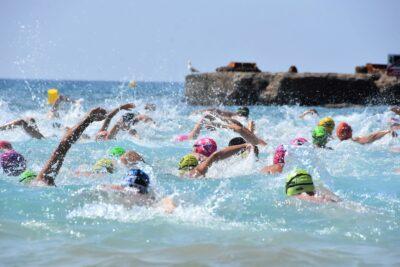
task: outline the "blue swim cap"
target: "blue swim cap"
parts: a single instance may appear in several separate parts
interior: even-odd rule
[[[144,194],[148,193],[148,187],[150,183],[150,179],[148,175],[146,173],[139,169],[130,169],[127,173],[124,179],[124,184],[125,186],[137,188],[139,191],[139,193]]]

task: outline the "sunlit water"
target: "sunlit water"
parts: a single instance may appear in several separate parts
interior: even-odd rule
[[[330,141],[331,150],[289,151],[287,167],[282,175],[268,176],[258,173],[262,167],[271,163],[273,150],[279,144],[287,145],[292,138],[302,136],[309,139],[315,119],[299,120],[298,116],[306,108],[295,106],[252,106],[250,115],[256,122],[257,134],[267,140],[269,146],[261,149],[260,161],[255,161],[252,155],[245,159],[238,157],[213,165],[206,177],[211,179],[192,180],[179,178],[177,167],[178,159],[191,150],[192,142],[178,143],[173,141],[175,135],[189,132],[199,116],[190,114],[199,107],[188,106],[183,99],[183,84],[139,83],[136,89],[128,88],[127,84],[114,82],[57,82],[0,80],[0,123],[26,116],[36,117],[40,129],[47,138],[43,140],[33,140],[20,130],[0,133],[0,139],[10,140],[16,149],[26,157],[30,168],[39,171],[61,138],[63,130],[53,128],[45,115],[49,108],[46,102],[46,90],[54,86],[69,97],[85,99],[81,106],[64,106],[60,122],[65,126],[73,126],[91,107],[102,106],[109,110],[122,103],[135,102],[138,112],[144,112],[144,103],[156,103],[157,111],[146,113],[156,120],[156,126],[140,125],[136,128],[142,139],[136,139],[121,133],[117,140],[108,142],[80,141],[72,147],[56,180],[57,187],[39,188],[20,185],[17,177],[10,177],[0,174],[0,265],[121,265],[230,265],[339,266],[380,265],[400,265],[400,235],[399,222],[400,200],[400,176],[393,171],[399,167],[400,154],[391,152],[391,148],[400,146],[399,141],[388,136],[371,145],[363,146],[350,142]],[[158,197],[172,195],[178,206],[173,214],[166,214],[158,208],[130,206],[111,194],[105,196],[98,191],[99,184],[120,183],[125,171],[121,167],[116,173],[105,178],[82,178],[75,175],[77,169],[91,166],[99,158],[107,155],[107,150],[117,144],[137,151],[143,155],[148,165],[143,168],[151,175],[151,185]],[[344,200],[338,204],[317,205],[286,198],[284,194],[284,178],[296,164],[310,171],[318,184],[323,184]],[[344,120],[352,125],[356,136],[388,127],[388,120],[393,116],[386,106],[338,109],[318,108],[322,116],[331,115],[336,122]],[[222,149],[235,134],[226,130],[215,132],[202,131],[202,136],[212,136]],[[101,125],[96,122],[85,131],[92,137]],[[221,107],[232,110],[236,107]]]

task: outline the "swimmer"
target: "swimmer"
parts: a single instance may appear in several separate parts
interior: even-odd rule
[[[95,121],[100,121],[105,119],[106,115],[106,111],[103,109],[98,107],[93,109],[88,113],[84,119],[66,133],[61,140],[59,144],[52,154],[50,158],[35,179],[31,179],[34,183],[47,185],[51,186],[55,185],[55,179],[59,171],[62,166],[64,159],[67,153],[71,147],[80,137],[84,131],[89,125]]]
[[[236,112],[227,111],[214,108],[207,109],[198,111],[194,112],[196,113],[211,113],[228,118],[248,118],[250,112],[248,107],[244,106],[243,107],[239,107]]]
[[[326,130],[323,126],[316,126],[313,130],[312,132],[312,136],[313,144],[317,147],[321,148],[325,148],[332,149],[326,146],[328,139],[329,136],[327,131]]]
[[[341,200],[334,194],[327,189],[316,191],[311,175],[307,171],[300,169],[296,169],[291,173],[287,176],[286,180],[285,189],[285,194],[288,196],[293,197],[311,202],[318,203],[325,203],[338,202]]]
[[[143,171],[139,169],[130,169],[127,173],[122,184],[103,185],[102,188],[104,190],[111,190],[121,192],[124,196],[131,204],[158,207],[162,208],[166,213],[172,213],[176,207],[175,203],[173,201],[171,197],[165,197],[158,202],[153,192],[149,190],[150,182],[150,177]]]
[[[74,103],[79,104],[83,101],[82,99],[78,100],[74,100],[68,97],[69,96],[60,95],[54,103],[51,108],[48,114],[48,117],[49,119],[58,118],[60,117],[59,111],[60,105],[62,102],[69,103]]]
[[[5,149],[3,153],[1,154],[0,155],[0,164],[3,171],[6,175],[11,176],[18,176],[23,172],[26,170],[26,161],[24,157],[19,153],[14,150],[10,149]]]
[[[233,138],[229,141],[228,146],[232,146],[244,144],[246,143],[246,140],[244,138],[240,137],[237,137]],[[259,150],[257,146],[253,146],[252,149],[253,150],[256,157],[258,159],[259,154]],[[239,152],[242,157],[247,157],[249,154],[247,150],[244,150]]]
[[[335,123],[333,119],[330,117],[324,117],[319,121],[318,126],[320,126],[324,127],[330,138],[332,135],[332,133],[335,127]]]
[[[261,170],[262,173],[271,174],[277,174],[282,173],[283,169],[285,165],[285,159],[286,151],[283,145],[279,145],[276,149],[274,154],[273,163],[272,165],[266,166],[263,168]]]
[[[264,146],[268,144],[262,139],[256,136],[252,131],[245,127],[238,121],[233,119],[229,119],[222,117],[217,117],[209,115],[204,118],[208,120],[207,124],[213,126],[213,127],[230,129],[242,136],[246,141],[247,142],[254,146],[259,145]],[[221,121],[217,123],[217,119]]]
[[[316,109],[310,109],[302,113],[299,117],[300,119],[304,119],[307,115],[315,116],[319,116],[319,115]]]
[[[386,135],[390,133],[393,137],[397,137],[397,133],[395,131],[399,130],[400,126],[398,125],[391,125],[390,129],[378,131],[370,134],[366,136],[353,137],[352,134],[352,127],[348,124],[345,122],[340,122],[337,127],[336,132],[337,136],[340,141],[350,140],[352,141],[363,145],[372,143],[380,139]]]
[[[132,103],[128,103],[126,104],[119,106],[121,107],[116,108],[108,113],[102,125],[102,126],[97,133],[95,139],[98,140],[108,140],[108,136],[109,134],[107,131],[111,121],[113,118],[119,111],[124,110],[129,111],[134,108],[135,108],[135,105]]]
[[[226,159],[232,156],[237,154],[245,149],[250,149],[252,145],[244,144],[227,147],[219,151],[214,152],[214,153],[202,162],[200,163],[194,155],[190,154],[186,155],[180,160],[179,167],[179,171],[181,176],[187,176],[191,178],[195,178],[204,177],[211,165],[215,162]]]
[[[119,131],[128,131],[131,136],[135,137],[139,137],[135,129],[131,127],[140,122],[150,123],[154,123],[153,119],[148,116],[143,114],[127,113],[126,113],[117,121],[110,131],[108,135],[108,139],[115,139]]]
[[[393,107],[392,106],[390,110],[395,113],[395,114],[400,115],[400,107],[396,106]]]
[[[34,118],[27,118],[25,119],[20,119],[12,121],[1,126],[0,127],[0,131],[3,131],[15,129],[19,127],[20,127],[31,137],[37,139],[43,139],[44,137],[42,133],[39,130],[37,126],[36,122]]]
[[[196,157],[199,162],[202,162],[210,156],[216,151],[217,151],[217,144],[214,139],[210,138],[202,138],[200,139],[195,141],[194,145],[193,146],[193,150],[192,154]]]

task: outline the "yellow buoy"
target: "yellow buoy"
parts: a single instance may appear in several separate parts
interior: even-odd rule
[[[129,87],[131,88],[135,88],[137,85],[136,81],[134,80],[133,80],[129,82]]]
[[[55,103],[58,98],[58,90],[55,88],[53,88],[48,90],[48,103],[52,105]]]

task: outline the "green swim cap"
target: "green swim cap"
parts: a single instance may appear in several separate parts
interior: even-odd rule
[[[328,134],[326,130],[323,126],[319,126],[315,127],[312,133],[313,144],[320,146],[322,146],[321,147],[326,145],[328,141]]]
[[[31,182],[37,177],[37,173],[31,170],[26,170],[20,175],[20,179],[19,182],[23,182],[23,183],[27,184]]]
[[[238,108],[238,109],[236,113],[241,116],[248,117],[249,115],[249,108],[247,107],[242,107]]]
[[[190,170],[192,168],[196,167],[198,165],[198,161],[196,157],[191,154],[190,154],[183,156],[179,163],[179,170]]]
[[[105,158],[101,158],[103,159],[98,160],[93,167],[93,171],[97,173],[100,172],[105,169],[108,173],[113,173],[114,169],[114,165],[112,161],[112,160]]]
[[[125,152],[125,149],[119,146],[117,146],[113,147],[113,148],[109,150],[109,155],[114,157],[118,157],[122,156]]]
[[[300,194],[304,192],[314,192],[315,189],[311,175],[306,171],[301,169],[297,169],[287,176],[285,189],[286,191],[286,195],[291,196]]]

